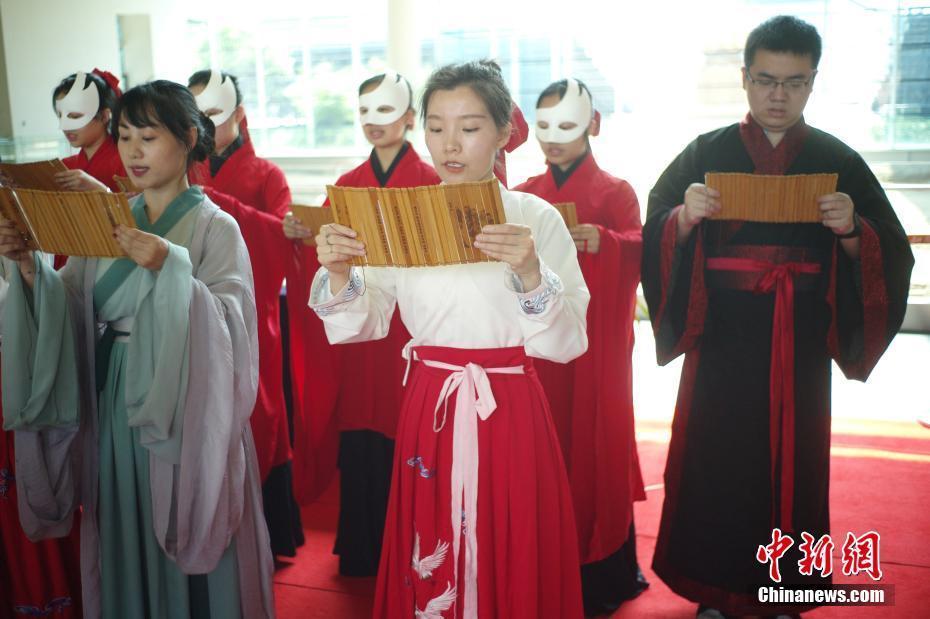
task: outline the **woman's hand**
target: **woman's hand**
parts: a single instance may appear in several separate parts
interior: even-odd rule
[[[67,191],[110,191],[107,186],[82,170],[67,170],[55,174],[55,178],[61,188]]]
[[[364,244],[357,240],[357,233],[350,228],[336,223],[323,225],[316,237],[317,254],[319,262],[330,273],[330,283],[331,293],[336,294],[347,283],[351,260],[356,257],[365,255]]]
[[[129,259],[142,267],[156,272],[161,269],[168,254],[169,248],[167,241],[160,237],[137,229],[127,227],[119,224],[114,231],[114,237]]]
[[[504,223],[483,226],[481,233],[476,236],[474,245],[486,255],[508,264],[516,275],[521,279],[524,291],[531,291],[538,287],[541,282],[540,262],[535,248],[535,244],[531,229],[524,225]]]
[[[597,226],[590,224],[580,224],[570,230],[573,239],[579,252],[585,252],[595,254],[599,253],[600,231]]]
[[[28,249],[26,242],[22,235],[12,222],[0,216],[0,255],[16,263],[23,278],[29,287],[33,285],[35,274],[35,266],[33,252]]]
[[[293,213],[289,211],[286,215],[283,221],[283,230],[285,237],[291,240],[303,240],[312,236],[312,230],[304,226],[298,218]]]

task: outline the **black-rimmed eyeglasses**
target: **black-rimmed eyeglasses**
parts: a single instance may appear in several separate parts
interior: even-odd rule
[[[751,84],[761,89],[771,92],[775,91],[778,86],[782,86],[785,92],[791,94],[797,94],[801,92],[810,85],[817,73],[816,69],[808,79],[793,78],[781,81],[766,77],[758,78],[754,78],[751,74],[748,69],[745,69],[746,76]]]

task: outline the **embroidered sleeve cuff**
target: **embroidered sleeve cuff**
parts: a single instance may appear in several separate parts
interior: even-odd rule
[[[564,285],[558,275],[553,271],[540,259],[541,284],[532,291],[524,291],[522,283],[518,275],[508,268],[507,272],[509,279],[509,288],[516,293],[521,310],[527,315],[540,315],[544,313],[552,300],[556,298],[564,289]]]
[[[321,317],[345,310],[349,304],[364,293],[364,280],[359,269],[352,267],[349,276],[349,280],[337,294],[333,295],[330,290],[330,283],[329,272],[323,269],[317,278],[310,295],[310,307]]]

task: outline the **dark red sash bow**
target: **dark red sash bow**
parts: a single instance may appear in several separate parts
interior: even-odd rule
[[[792,531],[794,483],[795,402],[794,391],[794,277],[798,274],[818,274],[821,270],[820,263],[798,262],[775,263],[744,258],[708,258],[707,269],[711,270],[762,273],[753,290],[758,294],[775,293],[770,370],[770,437],[772,504],[772,524],[788,531]],[[776,493],[779,464],[780,468],[780,501],[776,503]],[[780,511],[775,508],[780,502]]]

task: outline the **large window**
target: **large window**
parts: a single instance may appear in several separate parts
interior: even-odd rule
[[[824,55],[808,112],[809,121],[838,135],[860,150],[930,148],[930,1],[861,0],[779,1],[775,0],[644,3],[623,4],[618,19],[599,19],[598,2],[579,0],[552,10],[537,2],[474,0],[465,10],[459,1],[400,2],[418,7],[416,32],[421,66],[415,82],[440,64],[484,57],[497,58],[521,108],[531,121],[537,94],[551,81],[570,74],[585,80],[593,90],[605,123],[599,150],[608,154],[605,163],[626,170],[628,175],[654,178],[658,167],[696,133],[739,119],[747,109],[740,81],[741,51],[748,30],[765,18],[778,13],[794,13],[816,25],[825,39]],[[188,21],[189,39],[197,66],[219,66],[240,76],[254,138],[264,152],[280,155],[365,152],[365,145],[355,120],[355,90],[360,79],[385,67],[387,54],[387,2],[370,1],[329,7],[316,3],[299,15],[261,12],[232,19],[219,15]]]
[[[278,15],[270,17],[260,12],[248,19],[239,14],[234,20],[219,16],[187,21],[195,68],[219,67],[237,76],[247,110],[250,133],[263,152],[280,156],[353,152],[363,147],[364,141],[356,125],[356,90],[360,79],[385,67],[386,4],[373,2],[364,12],[355,6],[348,11],[323,14],[317,9],[306,15]]]

